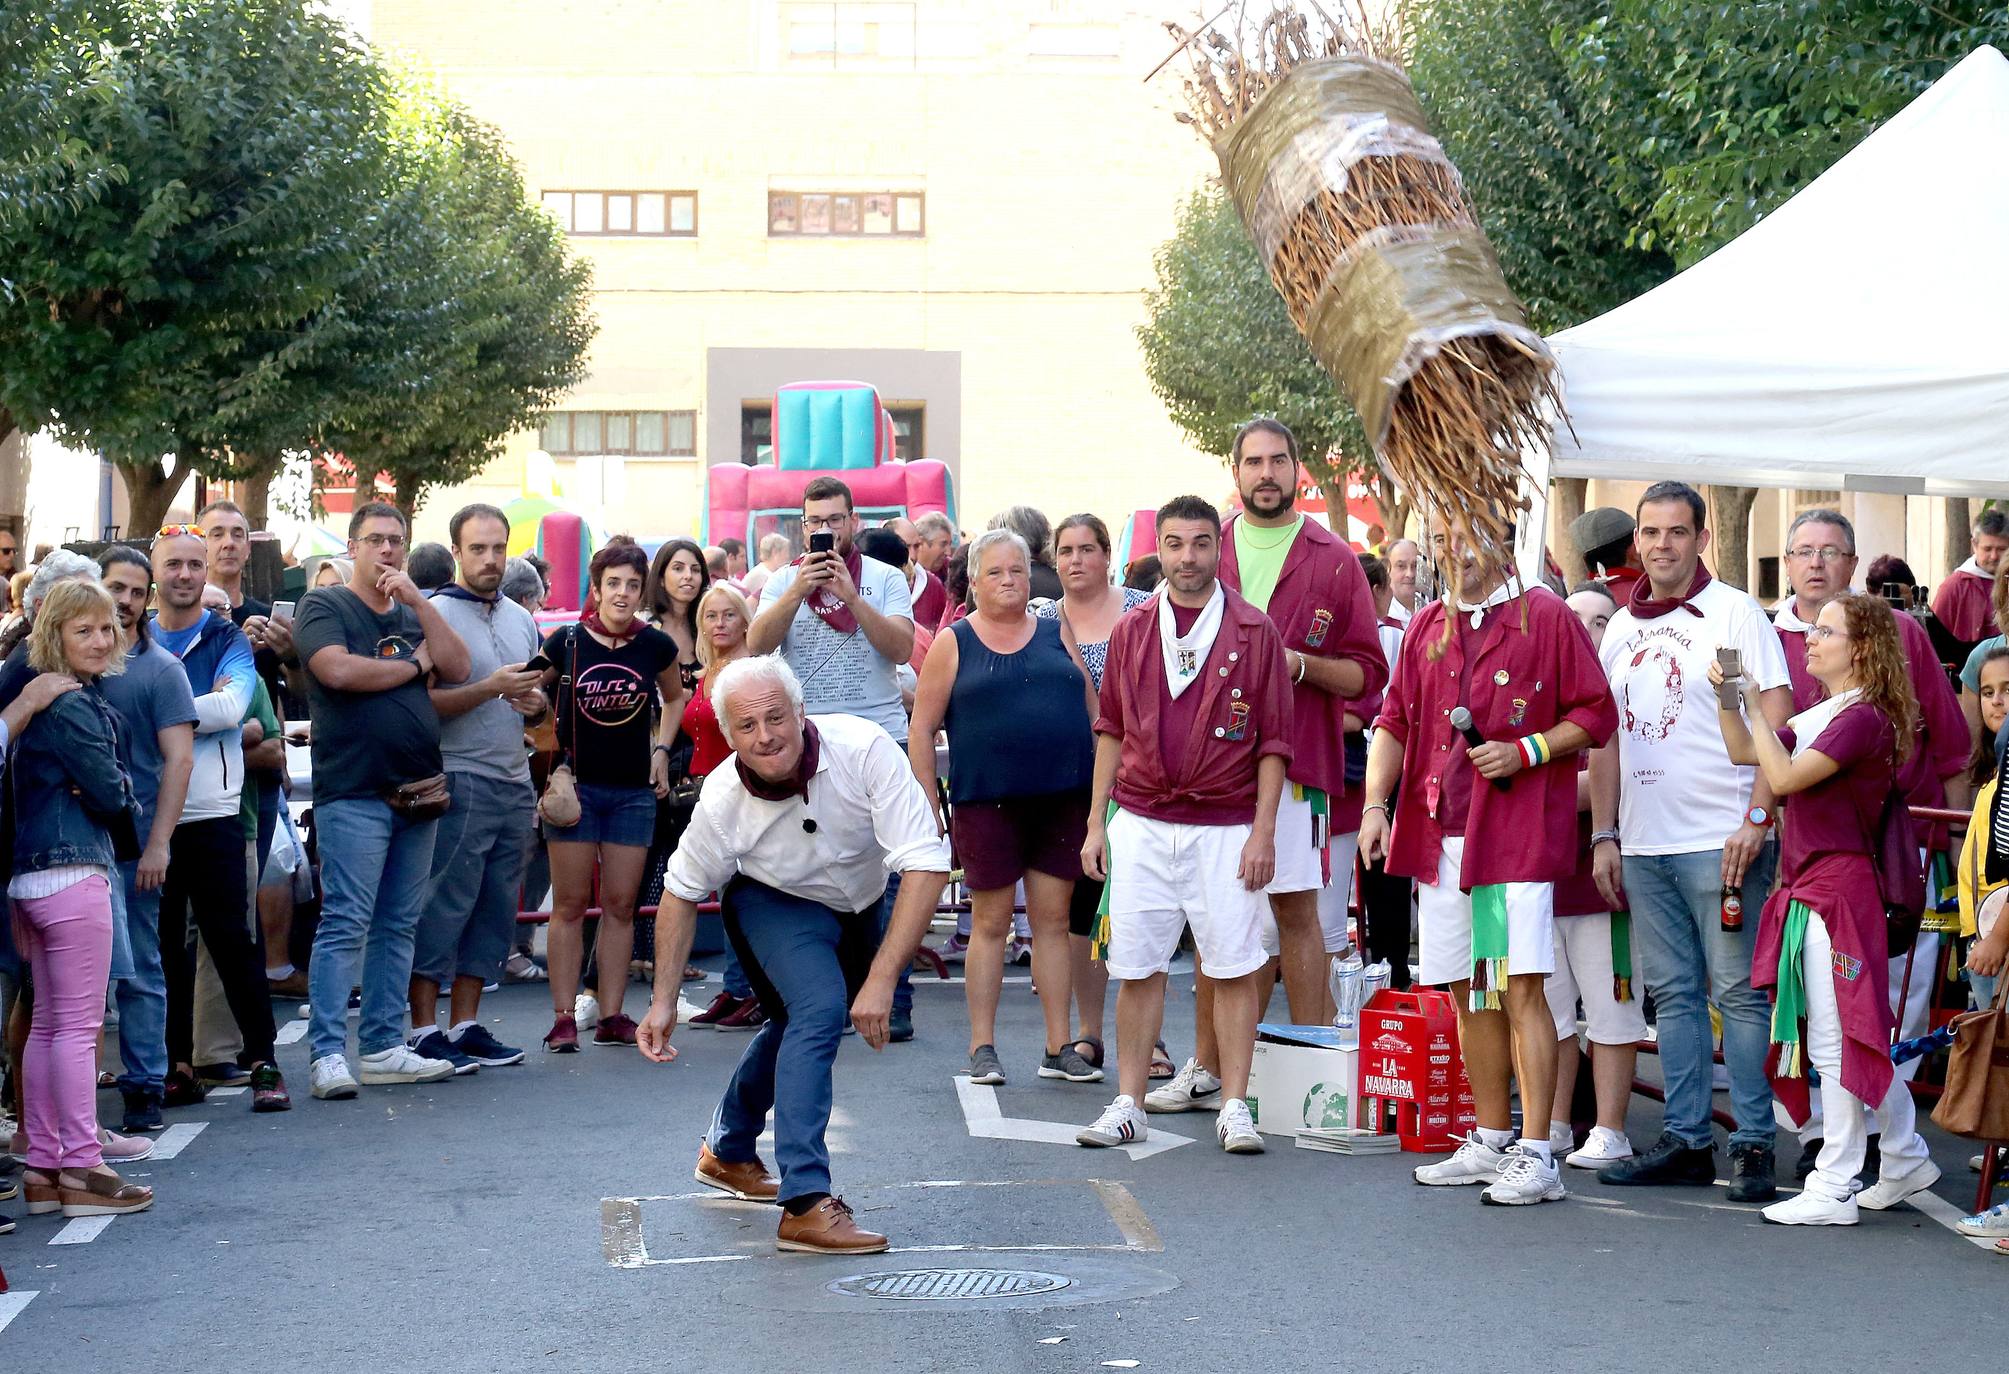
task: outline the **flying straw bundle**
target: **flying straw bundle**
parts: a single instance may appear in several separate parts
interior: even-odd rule
[[[1168,22],[1192,68],[1183,84],[1193,112],[1179,116],[1210,140],[1231,196],[1297,326],[1358,411],[1381,464],[1420,505],[1439,511],[1480,556],[1511,567],[1511,520],[1521,507],[1522,453],[1547,438],[1551,418],[1562,413],[1553,357],[1509,289],[1452,164],[1433,135],[1401,65],[1381,52],[1362,19],[1342,24],[1313,2],[1314,19],[1286,0],[1252,21],[1242,0],[1193,30]],[[1455,592],[1459,571],[1454,562],[1445,571]]]

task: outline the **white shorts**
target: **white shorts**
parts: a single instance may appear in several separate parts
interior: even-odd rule
[[[1471,900],[1459,887],[1464,837],[1444,838],[1435,884],[1417,883],[1419,958],[1417,981],[1431,987],[1470,979],[1473,966]],[[1509,974],[1551,974],[1556,965],[1552,885],[1547,883],[1506,883]]]
[[[1355,857],[1358,846],[1358,832],[1331,836],[1329,842],[1331,881],[1318,890],[1318,912],[1324,953],[1336,954],[1350,948],[1349,913],[1352,896]],[[1273,959],[1280,954],[1280,939],[1272,909],[1265,913],[1262,936],[1264,948]],[[1272,884],[1270,893],[1279,890]]]
[[[1169,823],[1119,811],[1108,825],[1110,941],[1106,964],[1110,978],[1137,981],[1169,970],[1183,927],[1191,924],[1202,971],[1215,978],[1235,978],[1256,971],[1268,961],[1261,940],[1262,919],[1269,913],[1266,893],[1246,890],[1236,873],[1252,828],[1248,825],[1213,826]]]
[[[1592,1044],[1619,1045],[1634,1044],[1645,1036],[1646,1024],[1641,1003],[1642,982],[1635,977],[1633,1000],[1621,1003],[1614,999],[1609,913],[1555,918],[1555,968],[1544,986],[1559,1040],[1573,1038],[1577,1032],[1577,1004],[1582,1001],[1587,1038]]]
[[[1265,890],[1270,894],[1284,894],[1320,890],[1325,884],[1321,853],[1313,847],[1314,818],[1309,800],[1294,799],[1292,785],[1286,782],[1278,807],[1275,827],[1276,849],[1276,865],[1273,879]]]

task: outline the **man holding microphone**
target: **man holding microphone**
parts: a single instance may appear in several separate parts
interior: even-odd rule
[[[1432,552],[1439,567],[1455,559],[1463,569],[1458,605],[1439,600],[1420,606],[1409,627],[1370,750],[1359,849],[1369,863],[1385,854],[1388,873],[1419,879],[1419,982],[1448,988],[1456,1001],[1461,1049],[1476,1108],[1477,1127],[1449,1159],[1414,1169],[1417,1183],[1436,1186],[1484,1184],[1486,1204],[1527,1205],[1566,1197],[1547,1134],[1547,1106],[1554,1094],[1556,1034],[1544,989],[1555,960],[1553,885],[1577,865],[1577,768],[1561,760],[1607,741],[1617,728],[1616,710],[1595,648],[1567,603],[1540,586],[1524,590],[1506,567],[1479,556],[1441,516],[1433,521]],[[1511,1134],[1510,1080],[1518,1076],[1526,1116],[1518,1145]],[[1400,780],[1400,794],[1392,824],[1387,800]]]

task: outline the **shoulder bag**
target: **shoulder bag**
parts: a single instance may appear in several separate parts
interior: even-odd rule
[[[2009,1008],[2009,976],[1999,980],[1996,999],[1990,1007],[1960,1015],[1951,1022],[1954,1038],[1947,1064],[1944,1089],[1932,1114],[1933,1122],[1953,1134],[1979,1140],[2009,1140]]]
[[[576,623],[568,628],[566,670],[559,682],[561,698],[565,704],[565,716],[571,723],[571,738],[557,764],[552,768],[538,807],[539,816],[548,824],[563,829],[579,824],[581,812],[572,762],[577,742],[577,706],[572,688],[575,679],[580,628]]]
[[[1895,742],[1892,747],[1890,780],[1874,827],[1865,835],[1871,847],[1870,857],[1886,919],[1886,937],[1889,957],[1900,956],[1912,947],[1920,931],[1927,898],[1923,867],[1918,859],[1919,844],[1907,801],[1898,782],[1898,762]]]

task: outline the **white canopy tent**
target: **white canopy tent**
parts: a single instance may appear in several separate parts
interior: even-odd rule
[[[1560,359],[1572,429],[1559,427],[1550,461],[1553,475],[1956,496],[2009,494],[2009,176],[2009,59],[1988,46],[1973,53],[1817,179],[1740,237],[1647,294],[1548,340]]]

